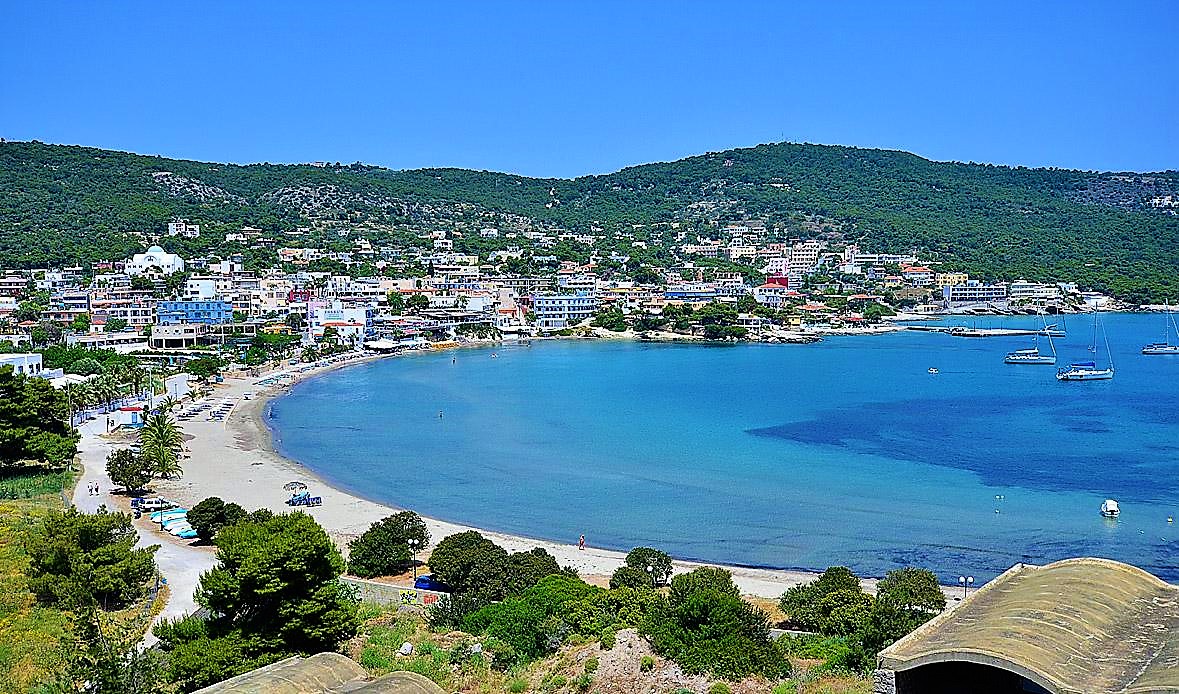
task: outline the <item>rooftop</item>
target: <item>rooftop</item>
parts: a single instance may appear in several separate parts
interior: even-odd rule
[[[1179,692],[1179,586],[1171,585],[1136,567],[1105,559],[1084,558],[1066,560],[1043,566],[1018,564],[950,610],[879,653],[884,668],[901,671],[935,663],[970,662],[1001,668],[1022,675],[1056,694]]]

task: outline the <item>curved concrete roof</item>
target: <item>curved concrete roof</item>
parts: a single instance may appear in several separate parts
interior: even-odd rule
[[[374,680],[368,680],[364,668],[342,654],[326,652],[305,658],[295,656],[249,672],[200,690],[194,694],[436,694],[444,694],[438,686],[423,676],[408,672],[393,672]]]
[[[1133,566],[1108,560],[1087,558],[1066,560],[1040,567],[1022,564],[1015,566],[954,607],[880,653],[882,667],[902,671],[933,663],[963,661],[995,666],[1018,673],[1057,694],[1100,692],[1135,694],[1179,692],[1179,589]]]

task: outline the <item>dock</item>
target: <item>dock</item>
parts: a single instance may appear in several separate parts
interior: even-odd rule
[[[963,326],[911,326],[906,326],[908,330],[944,333],[954,336],[979,338],[990,337],[1031,336],[1040,336],[1065,337],[1061,330],[1030,329],[990,328],[985,329],[977,328],[970,328]]]

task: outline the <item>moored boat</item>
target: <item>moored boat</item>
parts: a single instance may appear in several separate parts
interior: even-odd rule
[[[1069,381],[1109,380],[1113,378],[1114,374],[1114,368],[1098,369],[1095,362],[1077,362],[1069,365],[1069,367],[1059,369],[1056,375],[1057,380]]]
[[[1041,354],[1037,346],[1029,349],[1016,350],[1007,354],[1004,361],[1008,364],[1043,364],[1052,365],[1056,363],[1056,355]]]
[[[1117,518],[1120,514],[1120,509],[1117,501],[1112,499],[1106,499],[1101,506],[1101,513],[1104,517],[1111,518]]]
[[[1109,348],[1108,338],[1102,326],[1101,331],[1104,338],[1106,354],[1109,358],[1108,368],[1098,368],[1095,361],[1077,362],[1071,364],[1067,367],[1058,369],[1056,376],[1057,381],[1084,381],[1105,380],[1114,379],[1114,367],[1112,353]],[[1092,353],[1097,353],[1097,332],[1100,325],[1098,314],[1094,314],[1094,327],[1093,340],[1089,348]]]
[[[1140,352],[1144,355],[1179,355],[1179,343],[1173,345],[1170,341],[1172,327],[1179,336],[1179,326],[1176,325],[1173,313],[1169,310],[1169,304],[1165,304],[1165,309],[1167,317],[1164,323],[1164,341],[1152,343],[1144,346]]]

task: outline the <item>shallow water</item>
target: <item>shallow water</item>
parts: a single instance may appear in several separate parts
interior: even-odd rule
[[[931,568],[951,583],[962,573],[989,579],[1018,561],[1037,563],[1078,555],[1104,556],[1136,564],[1168,580],[1179,580],[1179,528],[1166,519],[1179,514],[1179,357],[1139,356],[1140,345],[1161,338],[1162,315],[1109,315],[1104,318],[1118,372],[1113,382],[1058,383],[1052,366],[1007,366],[1001,362],[1006,351],[1030,346],[1030,338],[963,338],[912,332],[830,339],[815,345],[670,345],[567,341],[412,356],[359,365],[307,381],[271,405],[278,449],[332,482],[374,500],[475,526],[572,543],[583,532],[590,544],[621,549],[652,544],[683,558],[810,570],[843,563],[868,576],[909,564]],[[1086,317],[1068,317],[1069,338],[1056,341],[1061,363],[1088,359],[1093,324]],[[1039,318],[945,320],[980,327],[1034,327]],[[1115,522],[1097,513],[1106,497],[1118,498],[1124,514]]]

